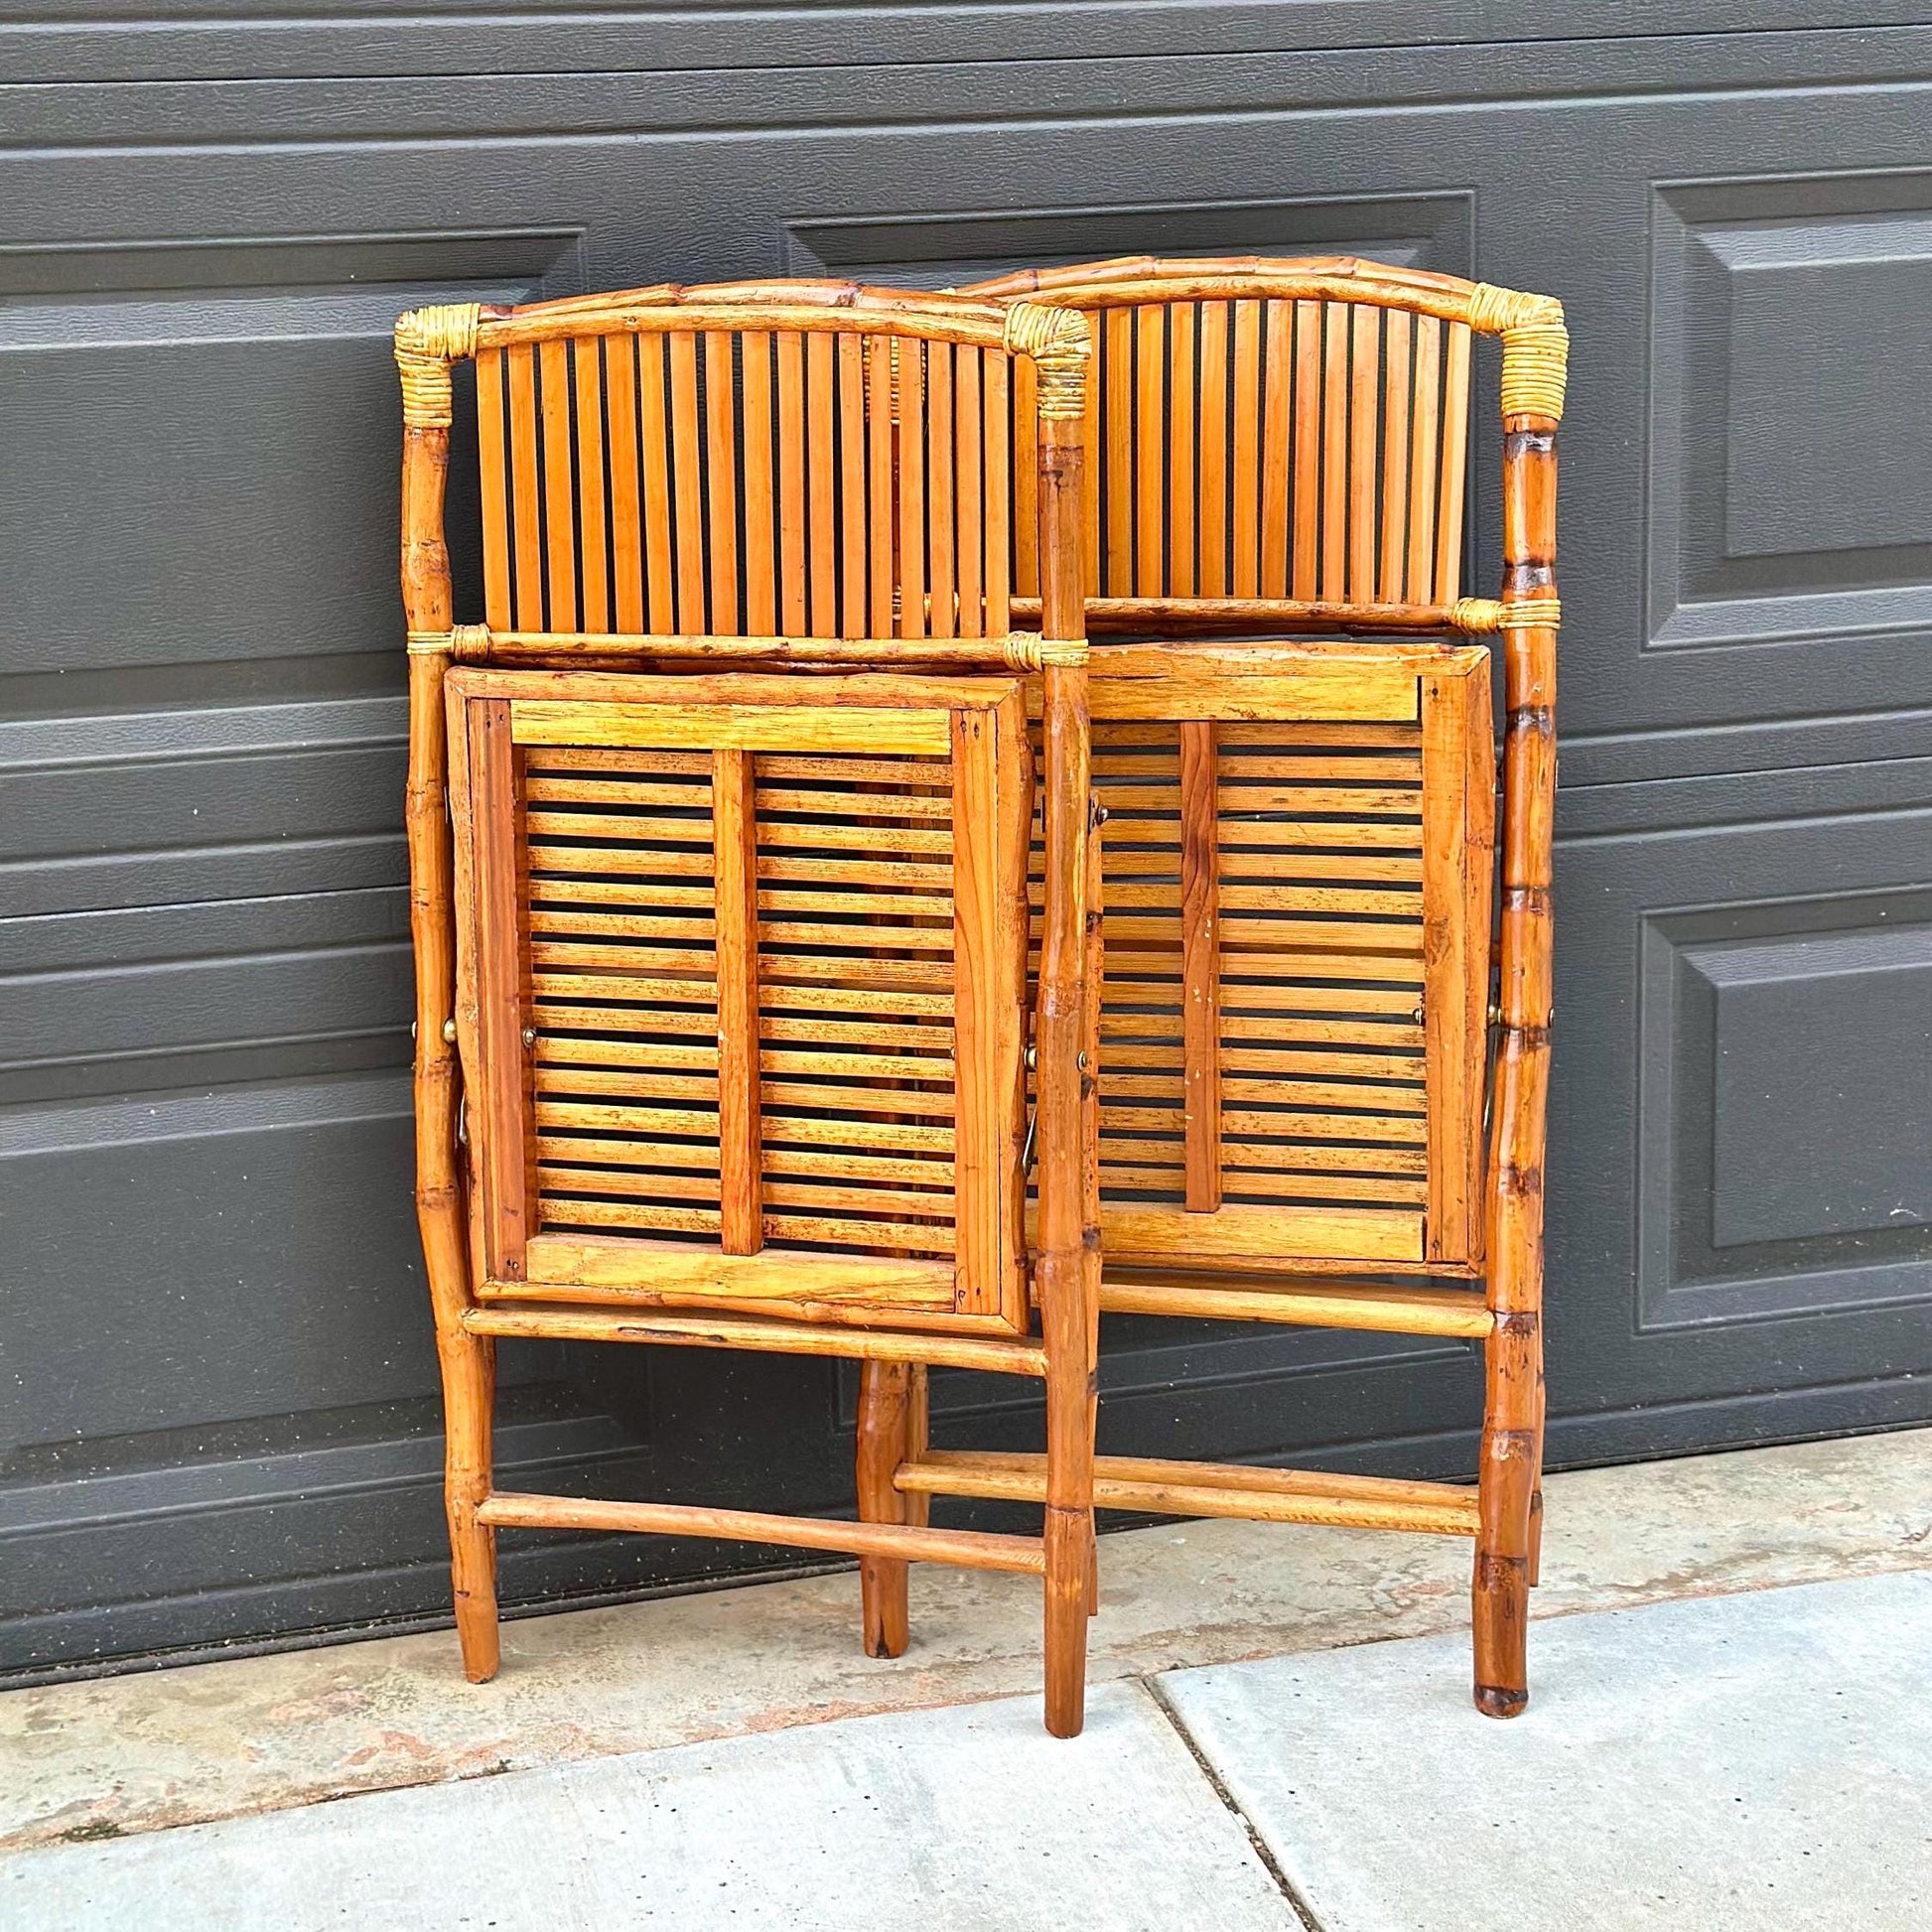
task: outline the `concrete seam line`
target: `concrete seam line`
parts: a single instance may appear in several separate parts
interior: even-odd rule
[[[1216,1769],[1192,1736],[1181,1717],[1162,1689],[1158,1676],[1135,1679],[1170,1725],[1223,1806],[1240,1825],[1261,1863],[1308,1932],[1326,1932],[1312,1909],[1293,1883],[1249,1816],[1243,1810]]]

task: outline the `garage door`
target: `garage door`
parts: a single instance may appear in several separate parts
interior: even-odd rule
[[[435,1362],[411,1212],[392,319],[417,302],[513,300],[648,281],[793,272],[920,281],[1116,252],[1350,251],[1561,294],[1575,334],[1561,552],[1565,602],[1557,1088],[1550,1202],[1551,1455],[1577,1462],[1901,1423],[1932,1416],[1932,173],[1925,170],[1932,42],[1907,5],[1679,4],[1670,38],[1630,33],[1642,9],[1516,4],[724,6],[511,13],[483,0],[206,0],[186,25],[92,0],[50,0],[0,32],[0,1667],[17,1670],[438,1613],[446,1603]],[[831,1363],[505,1344],[501,1463],[515,1484],[820,1510],[848,1504],[852,1383]],[[1477,1366],[1458,1342],[1118,1322],[1107,1333],[1105,1447],[1428,1474],[1472,1467]],[[584,1596],[712,1576],[760,1554],[672,1541],[505,1539],[505,1598]],[[1038,1426],[1008,1390],[956,1375],[935,1386],[941,1441],[1018,1444]],[[1497,435],[1483,418],[1470,554],[1498,555]],[[459,619],[479,615],[475,552],[459,552]],[[458,473],[452,520],[474,519],[475,476]]]

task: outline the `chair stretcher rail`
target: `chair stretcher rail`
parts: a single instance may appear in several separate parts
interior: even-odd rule
[[[1443,1535],[1474,1535],[1478,1522],[1477,1489],[1447,1484],[1187,1461],[1101,1456],[1095,1459],[1094,1503],[1098,1507],[1180,1515],[1222,1517],[1349,1527],[1399,1529]],[[895,1485],[903,1492],[1035,1502],[1044,1497],[1044,1458],[1038,1454],[930,1450],[897,1470]]]
[[[1044,1546],[1037,1538],[894,1524],[873,1524],[707,1507],[497,1492],[486,1497],[478,1508],[478,1521],[490,1526],[686,1535],[835,1551],[858,1556],[933,1562],[1037,1576],[1044,1574]]]
[[[1132,1275],[1102,1278],[1102,1311],[1270,1322],[1413,1334],[1482,1337],[1491,1333],[1495,1319],[1481,1293],[1456,1289],[1388,1289],[1308,1283],[1289,1285],[1228,1286],[1225,1282],[1204,1286]]]

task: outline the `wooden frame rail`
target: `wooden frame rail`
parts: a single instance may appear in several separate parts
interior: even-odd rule
[[[555,1307],[530,1308],[500,1303],[467,1309],[461,1319],[466,1331],[478,1335],[661,1344],[834,1356],[867,1361],[933,1365],[1043,1378],[1047,1371],[1047,1352],[1036,1342],[895,1331],[741,1316]]]
[[[498,630],[480,624],[455,626],[447,647],[457,663],[482,665],[609,663],[666,662],[837,669],[893,667],[908,670],[966,669],[1037,672],[1051,665],[1076,667],[1087,660],[1085,639],[1047,639],[1035,632],[1016,631],[993,637],[863,638],[774,636],[715,636],[706,634]]]
[[[1153,597],[1093,597],[1087,602],[1089,632],[1219,636],[1243,627],[1289,628],[1319,627],[1352,634],[1453,631],[1467,635],[1490,634],[1500,630],[1503,608],[1500,601],[1465,597],[1449,604],[1390,604],[1311,600]],[[1039,600],[1020,594],[1011,600],[1010,609],[1016,621],[1036,618]]]

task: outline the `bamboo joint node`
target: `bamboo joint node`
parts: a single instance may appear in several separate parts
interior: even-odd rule
[[[1502,603],[1498,608],[1499,618],[1496,627],[1502,629],[1557,628],[1561,621],[1561,600],[1556,597],[1542,597]]]
[[[1085,413],[1085,372],[1091,349],[1090,328],[1085,316],[1072,310],[1022,301],[1006,309],[1003,343],[1009,354],[1026,354],[1035,362],[1038,373],[1037,410],[1041,420],[1079,421]]]
[[[481,304],[433,305],[401,315],[394,330],[394,351],[401,378],[404,425],[413,428],[449,428],[454,417],[450,362],[474,354],[481,314]]]

